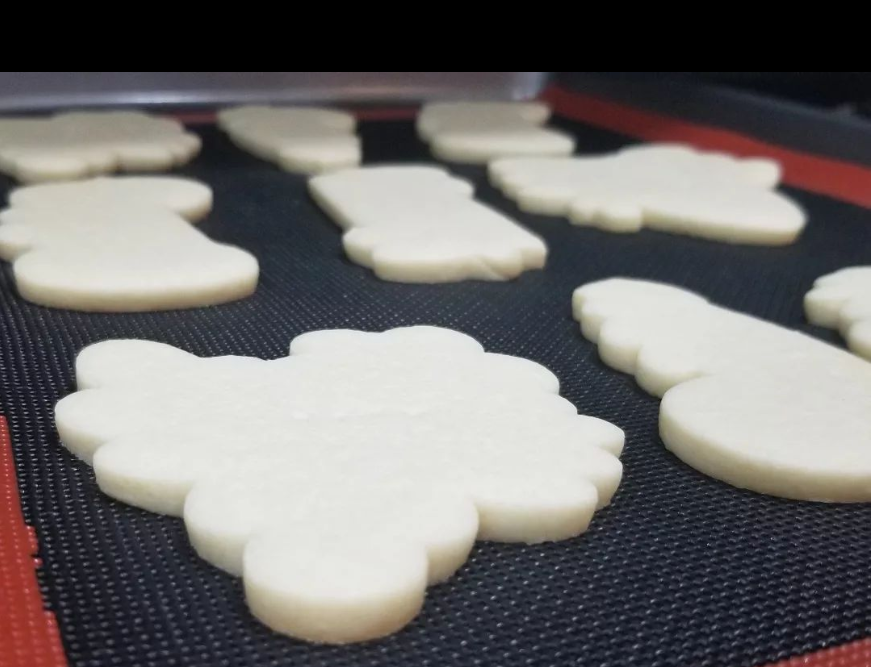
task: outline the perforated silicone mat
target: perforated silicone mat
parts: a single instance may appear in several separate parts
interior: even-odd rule
[[[452,168],[477,183],[480,197],[515,216],[546,239],[551,252],[547,268],[506,283],[467,282],[434,286],[385,283],[343,258],[338,230],[307,197],[304,180],[240,152],[213,128],[206,127],[202,156],[182,172],[207,182],[215,190],[215,209],[202,228],[213,238],[247,247],[261,260],[262,282],[253,298],[213,308],[150,314],[93,315],[40,308],[18,299],[7,264],[0,278],[0,410],[9,420],[25,518],[37,530],[43,564],[40,576],[46,602],[56,614],[69,663],[77,667],[255,666],[579,665],[603,667],[748,667],[871,634],[871,505],[837,506],[787,501],[739,490],[696,473],[665,450],[657,436],[658,401],[639,390],[632,379],[605,368],[570,316],[570,292],[582,283],[620,274],[667,281],[694,289],[719,303],[840,343],[835,335],[804,324],[800,300],[816,277],[846,265],[871,262],[871,211],[798,191],[789,192],[809,211],[810,223],[799,244],[785,248],[738,247],[652,232],[621,236],[569,226],[563,219],[525,215],[487,186],[483,168]],[[423,612],[410,626],[388,639],[345,647],[313,646],[271,633],[247,613],[239,581],[200,561],[189,548],[181,522],[123,505],[99,494],[91,469],[60,446],[52,424],[52,405],[73,388],[73,360],[81,346],[115,336],[164,341],[200,355],[239,354],[272,358],[285,354],[290,338],[313,329],[344,327],[375,330],[418,323],[451,327],[475,336],[491,351],[523,356],[544,364],[560,377],[563,394],[584,413],[607,419],[626,429],[625,477],[611,507],[598,513],[588,533],[574,540],[535,546],[478,543],[470,560],[450,582],[430,589]],[[431,160],[409,121],[362,123],[367,162]],[[576,133],[581,151],[614,149],[626,141],[616,135],[557,120]]]

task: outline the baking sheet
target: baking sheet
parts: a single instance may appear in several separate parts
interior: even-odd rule
[[[839,506],[787,501],[739,490],[695,472],[666,451],[657,437],[658,401],[638,389],[632,379],[603,366],[571,317],[570,294],[581,283],[617,275],[662,280],[697,290],[716,302],[841,344],[836,334],[806,325],[800,303],[815,277],[842,267],[871,261],[871,211],[799,191],[788,191],[807,209],[811,221],[799,244],[784,248],[739,247],[653,232],[620,236],[571,226],[563,219],[525,214],[487,185],[483,167],[451,167],[476,182],[480,196],[545,237],[551,252],[547,268],[506,283],[469,282],[427,286],[383,282],[343,258],[339,231],[306,195],[305,180],[239,151],[213,127],[202,127],[203,154],[180,173],[203,180],[215,190],[215,209],[201,228],[213,238],[252,250],[261,263],[261,283],[253,298],[212,308],[145,314],[86,314],[36,307],[18,298],[6,263],[0,276],[0,410],[9,420],[25,517],[38,533],[43,564],[40,576],[47,604],[56,614],[70,665],[77,667],[135,666],[394,665],[595,665],[603,667],[751,666],[867,635],[871,630],[870,505]],[[562,381],[562,393],[584,413],[612,421],[627,432],[624,480],[610,507],[598,513],[586,535],[563,542],[533,546],[478,543],[468,564],[449,582],[430,589],[422,614],[405,630],[384,640],[346,647],[313,646],[274,634],[253,619],[244,604],[240,582],[195,557],[180,521],[128,507],[99,494],[91,469],[61,448],[52,424],[53,403],[72,390],[75,352],[89,343],[117,336],[164,341],[200,355],[240,354],[272,358],[285,355],[290,338],[309,330],[342,327],[373,330],[422,323],[450,327],[477,337],[489,351],[525,356],[552,369]],[[361,123],[366,162],[432,161],[409,121]],[[579,151],[611,150],[628,142],[620,136],[559,119],[555,123],[577,134]]]

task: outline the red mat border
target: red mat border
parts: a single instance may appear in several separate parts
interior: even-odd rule
[[[838,646],[817,651],[800,656],[785,659],[771,664],[765,667],[871,667],[871,637],[851,642]]]
[[[8,426],[5,418],[0,415],[0,663],[5,667],[66,667],[67,664],[54,614],[44,608],[35,572],[41,561],[35,556],[38,551],[36,532],[25,523],[21,510],[15,467]]]
[[[768,157],[779,161],[783,169],[783,183],[871,209],[871,168],[860,164],[817,155],[775,144],[730,130],[683,120],[679,118],[656,113],[597,97],[578,93],[553,85],[545,90],[541,98],[550,104],[556,115],[647,141],[669,141],[686,143],[702,149],[724,151],[744,157]]]

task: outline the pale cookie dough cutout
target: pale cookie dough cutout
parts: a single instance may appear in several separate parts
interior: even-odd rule
[[[779,181],[780,171],[776,162],[763,159],[740,159],[720,153],[701,152],[682,145],[652,144],[627,148],[612,154],[589,157],[553,158],[513,158],[492,161],[489,166],[490,180],[524,211],[568,217],[573,224],[594,227],[613,232],[638,232],[642,227],[733,243],[781,245],[794,242],[805,225],[805,214],[792,200],[772,190]]]
[[[597,344],[604,363],[635,376],[642,388],[661,398],[660,433],[666,447],[691,466],[711,476],[743,488],[794,499],[842,502],[871,502],[871,365],[855,356],[803,334],[746,315],[712,305],[696,294],[668,285],[618,278],[585,285],[574,292],[573,309],[585,336]]]
[[[154,117],[142,112],[76,112],[59,114],[46,119],[23,118],[0,118],[0,170],[23,183],[78,179],[118,171],[164,171],[188,163],[199,151],[201,143],[196,135],[185,131],[185,127],[173,119]]]
[[[286,107],[244,106],[221,111],[218,115],[218,124],[239,147],[265,160],[272,161],[287,171],[306,174],[315,174],[359,165],[361,158],[361,148],[359,139],[355,134],[356,121],[352,115],[339,111],[310,107]]]
[[[254,292],[259,274],[257,259],[239,248],[214,242],[189,223],[205,216],[211,208],[213,194],[207,186],[191,180],[167,177],[114,177],[64,183],[29,186],[11,192],[9,208],[0,212],[0,258],[13,263],[13,274],[21,297],[44,306],[89,311],[128,312],[205,306],[240,299]]]
[[[853,352],[871,360],[871,267],[850,267],[816,279],[813,289],[805,296],[804,306],[809,321],[818,325],[839,330]]]
[[[343,643],[376,638],[399,630],[420,611],[427,586],[447,579],[466,561],[475,539],[533,543],[570,538],[585,531],[596,509],[608,504],[621,479],[622,431],[608,422],[578,414],[574,406],[558,395],[558,379],[542,366],[524,359],[486,352],[473,338],[447,329],[420,326],[373,333],[344,330],[309,332],[292,341],[289,357],[268,361],[245,357],[198,358],[162,343],[127,340],[100,342],[81,351],[75,364],[79,391],[58,402],[55,419],[64,445],[94,466],[99,487],[112,497],[149,510],[183,517],[193,546],[202,558],[243,579],[247,601],[255,616],[277,631],[314,642]]]
[[[548,248],[541,239],[497,211],[473,199],[473,188],[467,181],[453,177],[441,168],[424,166],[389,166],[353,169],[315,177],[309,181],[309,189],[314,199],[344,231],[343,243],[346,254],[354,262],[372,269],[379,278],[392,281],[437,283],[469,279],[508,280],[527,270],[544,267]]]
[[[568,156],[574,151],[575,143],[572,137],[560,131],[543,127],[550,116],[549,106],[539,102],[443,102],[426,104],[417,116],[417,129],[419,137],[430,145],[432,153],[440,159],[456,162],[483,164],[493,159],[514,156]]]

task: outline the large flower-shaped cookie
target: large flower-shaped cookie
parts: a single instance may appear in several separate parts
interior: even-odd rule
[[[320,331],[295,338],[289,357],[268,361],[244,357],[198,358],[162,343],[126,340],[102,342],[85,349],[76,360],[79,391],[59,402],[55,415],[63,443],[93,465],[100,487],[111,496],[149,510],[183,516],[194,548],[208,561],[244,579],[247,600],[255,616],[278,631],[313,641],[350,642],[381,636],[401,628],[419,612],[426,586],[448,578],[466,559],[475,539],[530,542],[565,539],[584,532],[596,508],[608,504],[621,478],[622,431],[605,421],[578,415],[574,405],[559,397],[557,379],[541,365],[515,357],[486,353],[476,341],[460,333],[433,327],[412,327],[375,334],[352,331]]]

